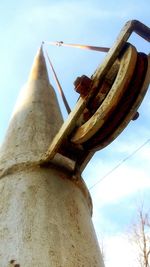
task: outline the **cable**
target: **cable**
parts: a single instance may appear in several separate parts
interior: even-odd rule
[[[147,139],[144,143],[130,154],[130,155],[125,158],[113,168],[107,173],[99,180],[88,189],[90,190],[94,188],[92,187],[96,187],[95,186],[106,178],[113,172],[118,168],[126,161],[130,158],[132,157],[140,150],[149,142],[150,142],[150,139]]]
[[[68,103],[62,88],[59,81],[55,71],[52,63],[49,57],[46,49],[45,48],[46,55],[50,65],[53,75],[57,85],[57,87],[62,98],[65,106],[68,113],[68,115],[71,111],[71,110]]]
[[[90,50],[102,52],[107,52],[111,49],[110,48],[106,47],[100,47],[87,45],[75,44],[67,44],[62,41],[50,42],[45,41],[44,43],[51,45],[57,46],[61,47],[60,46],[72,47],[77,48]]]

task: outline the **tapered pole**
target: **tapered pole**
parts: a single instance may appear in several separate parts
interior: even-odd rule
[[[44,152],[48,150],[49,145],[60,128],[63,122],[57,99],[52,87],[49,83],[44,56],[41,48],[36,57],[27,83],[21,92],[3,143],[0,152],[0,259],[0,267],[35,267],[39,266],[46,267],[79,267],[83,266],[90,267],[104,267],[103,262],[91,218],[92,210],[92,204],[89,192],[81,177],[72,177],[70,161],[59,155],[50,163],[44,166],[40,164]]]

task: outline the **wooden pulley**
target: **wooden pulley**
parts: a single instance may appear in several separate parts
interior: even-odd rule
[[[130,82],[132,78],[136,64],[137,57],[137,53],[135,47],[131,45],[129,45],[125,50],[125,51],[122,56],[120,62],[120,66],[115,80],[112,86],[99,107],[97,110],[93,115],[88,121],[78,128],[71,139],[72,142],[76,144],[81,144],[89,140],[92,136],[96,134],[104,124],[106,120],[108,120],[112,113],[116,109],[118,104],[128,88]]]
[[[142,53],[138,53],[138,55],[135,70],[132,78],[126,91],[117,107],[111,115],[105,122],[103,126],[90,140],[90,142],[85,142],[84,147],[85,149],[94,151],[99,150],[110,144],[124,129],[132,119],[134,116],[145,95],[147,91],[150,79],[149,72],[150,74],[150,55],[149,57],[146,55]]]
[[[90,142],[84,142],[83,147],[85,152],[81,154],[80,158],[79,158],[76,163],[79,167],[82,172],[83,170],[95,152],[102,149],[108,145],[117,138],[117,137],[125,128],[132,119],[134,115],[139,107],[148,89],[150,81],[150,55],[148,56],[142,53],[138,53],[137,61],[136,66],[133,77],[130,83],[128,90],[122,99],[118,108],[112,115],[105,123],[103,127],[90,139]]]
[[[113,84],[119,70],[120,65],[120,61],[121,60],[117,59],[112,66],[108,72],[105,76],[101,84],[100,86],[99,84],[99,89],[97,94],[91,99],[90,100],[87,106],[87,107],[91,114],[88,119],[93,115],[102,103],[105,98],[109,92]]]
[[[110,90],[111,87],[117,75],[120,66],[120,62],[117,58],[116,60],[108,72],[105,76],[101,84],[99,85],[97,91],[96,89],[94,94],[90,99],[90,100],[87,104],[81,116],[77,122],[77,126],[81,126],[82,125],[92,117],[92,116],[97,110],[102,103],[105,98]],[[83,75],[82,77],[84,77]]]
[[[136,64],[132,78],[126,91],[115,111],[111,115],[108,120],[106,120],[103,126],[91,139],[90,137],[90,142],[88,141],[82,144],[83,148],[85,152],[80,154],[80,156],[77,160],[77,165],[79,165],[82,172],[87,163],[93,155],[95,151],[99,150],[110,144],[124,129],[132,119],[136,112],[143,99],[148,88],[150,77],[149,75],[150,71],[150,58],[146,55],[142,53],[138,53],[137,58]]]

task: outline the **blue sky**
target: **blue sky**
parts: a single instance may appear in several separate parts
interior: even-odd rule
[[[69,43],[77,43],[104,46],[110,47],[113,43],[119,32],[125,23],[131,19],[137,19],[150,26],[150,15],[149,17],[150,4],[149,0],[139,0],[121,1],[123,0],[107,1],[96,0],[90,1],[61,1],[12,1],[4,0],[0,6],[0,28],[1,36],[0,49],[1,53],[0,68],[1,73],[0,84],[0,119],[1,125],[0,138],[0,142],[2,142],[11,114],[15,102],[20,89],[26,81],[36,52],[42,41],[63,41]],[[128,244],[123,235],[129,224],[134,216],[137,205],[140,198],[144,198],[146,207],[148,206],[150,187],[150,142],[149,142],[132,157],[90,190],[93,199],[94,211],[93,220],[99,240],[103,237],[106,244],[106,267],[120,266],[121,256],[125,258],[128,254]],[[148,92],[139,110],[141,115],[138,120],[131,123],[119,137],[109,146],[105,149],[97,153],[91,161],[84,172],[83,176],[89,188],[104,176],[120,162],[145,142],[150,139],[150,125],[149,121],[150,107],[150,92]],[[73,108],[78,97],[73,88],[73,83],[77,76],[84,74],[90,76],[101,62],[105,55],[101,53],[62,47],[63,48],[46,46],[48,52],[70,105]],[[135,44],[139,51],[149,52],[150,44],[133,34],[130,41]],[[120,243],[124,252],[119,258],[113,247],[120,247]],[[67,116],[59,95],[58,96],[61,108],[65,119]],[[124,261],[121,266],[131,266],[130,262]],[[50,81],[56,87],[50,72]]]

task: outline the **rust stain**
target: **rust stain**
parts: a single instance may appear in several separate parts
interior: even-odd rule
[[[12,264],[16,261],[13,259],[11,261],[10,259],[10,264]]]
[[[14,267],[20,267],[20,264],[16,263],[16,260],[12,259],[12,261],[11,259],[9,263]]]
[[[77,78],[74,83],[75,87],[75,91],[79,93],[80,93],[81,96],[84,97],[87,95],[88,95],[89,92],[91,88],[92,80],[88,77],[85,75],[82,76]]]

